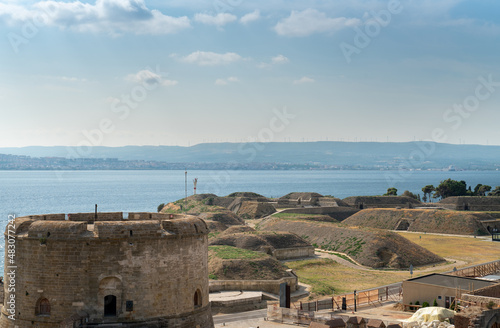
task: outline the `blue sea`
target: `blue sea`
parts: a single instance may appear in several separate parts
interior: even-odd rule
[[[185,197],[186,172],[178,170],[139,171],[135,170],[125,171],[0,171],[0,229],[4,230],[10,213],[19,216],[34,214],[57,213],[93,212],[96,203],[100,211],[119,211],[123,212],[144,211],[155,211],[160,203],[167,203]],[[198,178],[197,193],[212,193],[222,196],[238,191],[249,191],[258,193],[268,197],[279,197],[293,191],[312,191],[341,198],[358,195],[381,195],[390,187],[396,187],[400,194],[405,190],[422,194],[421,188],[429,184],[438,185],[440,181],[450,178],[456,180],[463,180],[473,187],[480,182],[494,187],[500,185],[500,171],[361,171],[354,170],[326,171],[260,171],[242,170],[216,171],[199,170],[187,172],[188,196],[193,193],[193,179]],[[0,264],[3,268],[3,252],[0,252]]]

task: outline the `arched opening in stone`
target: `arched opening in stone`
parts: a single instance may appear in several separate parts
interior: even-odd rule
[[[112,295],[108,295],[104,297],[104,316],[107,317],[112,317],[116,316],[117,312],[117,307],[116,296]]]
[[[202,304],[201,293],[199,289],[197,289],[194,294],[194,307],[200,307]]]
[[[42,298],[37,301],[35,313],[37,315],[46,315],[46,316],[50,315],[50,304],[49,300],[45,298]]]

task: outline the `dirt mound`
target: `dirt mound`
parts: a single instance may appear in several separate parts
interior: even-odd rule
[[[480,221],[494,218],[486,214],[443,210],[427,209],[365,209],[353,215],[342,222],[342,225],[349,226],[369,227],[382,229],[395,230],[404,230],[418,232],[430,232],[450,234],[471,235],[487,235],[488,231]]]
[[[234,247],[224,246],[210,246],[208,253],[209,259],[208,263],[210,279],[225,280],[276,280],[288,276],[287,268],[277,260],[263,253],[246,250],[242,250]]]
[[[212,194],[203,194],[199,195],[195,195],[191,196],[186,199],[181,199],[174,202],[173,203],[169,203],[162,208],[160,212],[163,213],[185,213],[189,214],[198,215],[199,213],[210,212],[225,211],[226,208],[219,206],[214,206],[213,201]]]
[[[462,206],[465,204],[480,205],[492,206],[495,205],[500,205],[500,197],[484,196],[453,196],[442,199],[437,204],[456,204]]]
[[[208,198],[214,198],[218,197],[217,195],[209,193],[204,193],[206,194],[201,194],[191,195],[187,197],[187,200],[194,201],[200,201],[204,200]]]
[[[225,224],[226,226],[237,225],[244,225],[244,220],[243,220],[233,213],[227,210],[222,210],[224,211],[214,212],[207,212],[199,214],[199,217],[204,220],[207,220],[219,222]]]
[[[275,208],[272,204],[268,203],[255,202],[251,201],[242,201],[241,205],[237,211],[238,216],[244,219],[256,219],[264,217],[276,212]]]
[[[229,197],[242,197],[250,199],[265,199],[266,197],[262,195],[252,192],[234,192],[226,196]]]
[[[231,234],[249,232],[255,232],[255,228],[254,230],[252,227],[244,225],[235,225],[237,226],[232,226],[228,228],[224,232],[224,234]]]
[[[241,233],[228,234],[226,232],[210,242],[210,245],[226,245],[255,251],[262,251],[271,254],[276,249],[291,248],[306,247],[311,246],[309,243],[294,233],[284,232],[245,232]]]
[[[306,241],[294,233],[282,232],[278,233],[274,232],[245,232],[230,234],[225,233],[214,239],[210,243],[210,245],[226,245],[250,250],[263,252],[272,255],[276,249],[310,247],[311,245]]]
[[[359,207],[359,206],[370,207],[404,207],[410,204],[413,206],[420,206],[421,202],[413,198],[404,196],[351,196],[353,197],[348,197],[342,200],[350,206],[354,206]]]
[[[309,221],[296,221],[276,219],[272,219],[262,224],[260,229],[276,231],[286,231],[298,234],[316,247],[322,248],[328,250],[341,252],[347,254],[363,265],[375,268],[408,268],[411,263],[415,266],[420,266],[444,261],[444,259],[438,256],[418,245],[395,233],[387,231],[370,229],[343,228],[336,225],[325,223],[312,223]]]
[[[304,199],[309,199],[315,197],[317,198],[322,197],[324,196],[320,194],[313,192],[292,192],[288,194],[279,198],[280,199],[284,200],[285,199],[297,199],[301,198]]]
[[[222,232],[227,230],[228,228],[228,226],[221,222],[213,221],[209,220],[205,220],[210,232]]]

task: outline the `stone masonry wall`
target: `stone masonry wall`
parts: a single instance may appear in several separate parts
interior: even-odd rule
[[[91,322],[137,322],[172,318],[173,327],[190,327],[181,322],[195,322],[203,327],[214,327],[211,319],[196,319],[197,313],[206,318],[209,308],[207,237],[206,223],[199,219],[181,219],[177,222],[180,226],[178,234],[164,231],[162,221],[97,222],[93,225],[86,222],[37,221],[28,226],[26,219],[19,218],[19,223],[25,222],[16,235],[16,260],[15,293],[5,293],[5,301],[13,294],[15,298],[15,322],[6,317],[11,314],[4,309],[0,322],[1,328],[20,327],[33,327],[32,321],[37,323],[37,327],[57,327],[59,323],[71,317],[85,317]],[[116,297],[117,316],[112,318],[104,318],[104,297],[111,294]],[[37,302],[45,298],[50,301],[50,315],[42,316],[35,313]],[[126,301],[133,301],[133,309],[127,312]],[[184,233],[194,224],[193,233]],[[193,304],[198,298],[198,305]]]

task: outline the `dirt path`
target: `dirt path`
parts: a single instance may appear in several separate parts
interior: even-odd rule
[[[368,271],[383,271],[376,269],[372,268],[353,263],[337,256],[332,252],[316,249],[315,253],[317,257],[322,258],[326,258],[331,259],[340,264],[354,269]],[[428,272],[439,271],[443,272],[452,270],[455,267],[462,266],[467,264],[467,262],[448,258],[447,261],[452,263],[443,264],[438,266],[434,266],[426,267],[422,269],[416,268],[414,270],[415,273],[423,273]],[[407,272],[408,269],[404,270],[391,270],[391,272]],[[338,253],[344,255],[346,254]]]

